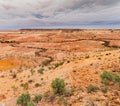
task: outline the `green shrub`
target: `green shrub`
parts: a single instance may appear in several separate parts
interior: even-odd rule
[[[113,77],[114,82],[118,84],[119,86],[120,84],[120,75],[119,74],[115,74]]]
[[[104,87],[101,87],[101,91],[104,93],[107,93],[108,89],[105,85]]]
[[[104,71],[101,75],[102,81],[105,85],[106,84],[110,81],[111,81],[119,85],[120,87],[120,74],[116,73],[118,74],[113,74],[107,71]]]
[[[14,78],[18,77],[17,76],[14,72],[13,77]]]
[[[29,86],[27,82],[22,85],[24,89],[25,90],[26,90],[30,87]]]
[[[62,96],[61,96],[58,101],[58,102],[60,105],[64,104],[62,105],[67,106],[67,100]]]
[[[38,73],[43,74],[44,69],[42,68],[38,70]]]
[[[32,69],[30,71],[32,76],[35,72],[36,71]]]
[[[50,95],[49,98],[49,102],[53,102],[55,99],[55,95],[53,94],[54,95]]]
[[[42,100],[42,95],[38,94],[40,95],[37,94],[37,96],[36,94],[33,101],[36,103],[37,103]]]
[[[64,91],[64,96],[69,97],[73,95],[74,89],[68,89]]]
[[[30,102],[30,94],[26,93],[27,94],[22,94],[18,97],[17,102],[17,104],[23,106],[27,106],[27,103]]]
[[[63,94],[64,88],[65,90],[65,85],[64,80],[57,78],[56,79],[52,81],[51,85],[53,89],[53,92],[56,94]]]
[[[28,80],[28,83],[32,83],[34,81],[32,80]]]
[[[49,96],[50,92],[48,91],[44,93],[44,98],[48,98],[50,95]]]
[[[18,89],[18,87],[14,86],[12,86],[12,88],[14,92],[14,95],[15,93]]]
[[[31,101],[27,103],[27,106],[35,106],[35,104]]]
[[[62,61],[58,63],[56,63],[54,64],[54,68],[56,68],[64,64],[64,62]]]
[[[35,87],[39,87],[40,85],[41,84],[37,83],[36,82]]]
[[[113,75],[108,71],[104,71],[101,75],[102,83],[107,84],[108,82],[113,80]]]
[[[94,92],[100,89],[96,86],[90,85],[87,87],[87,92],[89,93]]]
[[[49,66],[48,68],[49,70],[54,69],[55,69],[54,63],[53,65]]]

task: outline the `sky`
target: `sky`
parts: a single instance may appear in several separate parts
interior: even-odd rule
[[[120,0],[0,0],[0,29],[15,29],[34,28],[120,28]]]

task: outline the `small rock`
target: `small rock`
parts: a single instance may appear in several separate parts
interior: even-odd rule
[[[0,106],[5,106],[5,103],[0,102]]]
[[[119,96],[119,93],[120,92],[116,91],[113,93],[117,96]]]
[[[114,82],[109,82],[109,84],[107,85],[113,86],[114,84]]]
[[[86,100],[84,104],[84,106],[94,106],[94,105],[93,101],[89,100]]]
[[[118,99],[120,98],[116,99],[115,103],[116,103],[120,105],[120,99]]]
[[[101,96],[100,99],[101,100],[105,100],[107,98],[105,96]]]
[[[1,75],[1,78],[4,78],[4,75]]]
[[[6,99],[5,95],[1,94],[0,95],[0,101],[4,99]]]

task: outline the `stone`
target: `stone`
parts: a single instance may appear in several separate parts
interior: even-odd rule
[[[95,106],[92,100],[86,100],[83,106]]]
[[[4,99],[6,99],[5,95],[1,94],[0,95],[0,101]]]

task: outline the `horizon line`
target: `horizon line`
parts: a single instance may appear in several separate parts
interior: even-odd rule
[[[0,29],[0,31],[16,31],[29,30],[120,30],[120,28],[23,28],[21,29]]]

